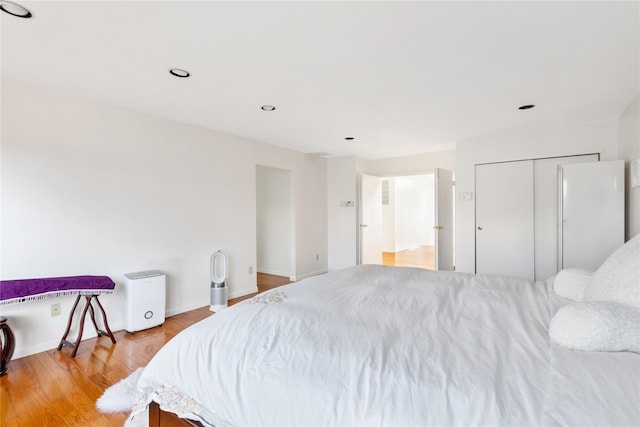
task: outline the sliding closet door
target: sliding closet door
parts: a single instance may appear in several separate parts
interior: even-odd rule
[[[534,279],[534,226],[533,183],[533,160],[511,162],[476,165],[475,171],[476,195],[476,272],[517,276]]]

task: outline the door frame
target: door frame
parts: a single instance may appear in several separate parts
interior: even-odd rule
[[[535,252],[534,241],[535,232],[534,225],[534,187],[533,160],[519,160],[521,161],[493,162],[474,165],[474,188],[475,193],[474,210],[474,250],[475,254],[474,273],[499,274],[494,268],[487,268],[487,260],[492,261],[496,258],[484,254],[495,253],[491,251],[482,251],[479,247],[479,231],[488,228],[481,234],[493,233],[492,248],[496,248],[496,241],[504,240],[513,250],[507,252],[512,262],[505,263],[513,270],[503,274],[529,278],[533,280],[535,271],[534,256]],[[522,215],[511,217],[527,224],[515,224],[511,221],[507,222],[508,229],[518,231],[513,233],[506,233],[505,227],[498,228],[496,218],[501,218],[505,216],[496,214],[496,206],[487,203],[496,192],[490,181],[479,182],[479,170],[487,171],[482,174],[494,180],[494,184],[499,181],[498,185],[507,185],[515,183],[521,186],[516,190],[522,190],[526,192],[518,191],[506,193],[505,197],[515,194],[517,196],[524,196],[531,204],[528,210],[524,203],[515,203],[511,202],[501,207],[500,213],[506,208],[518,210]],[[496,180],[495,167],[507,168],[511,171],[530,178],[530,182],[515,179],[509,180],[502,179]],[[493,214],[479,218],[479,205],[481,201],[483,208],[481,214],[492,212]],[[481,241],[484,246],[488,240],[484,236]],[[514,257],[515,254],[529,255],[525,257]],[[506,246],[497,245],[498,249]],[[505,221],[500,221],[501,226]],[[483,188],[479,189],[481,183]],[[482,264],[479,259],[483,260]]]
[[[289,239],[289,252],[288,256],[289,272],[288,274],[289,280],[295,281],[296,273],[296,261],[295,216],[295,178],[294,171],[290,169],[262,164],[256,164],[255,171],[256,192],[255,197],[257,201],[259,195],[257,183],[258,173],[258,168],[270,169],[276,171],[287,172],[288,180],[287,187],[288,185],[288,198],[289,204],[288,208],[289,214],[289,225],[288,229]],[[256,201],[256,244],[255,267],[256,281],[259,268],[258,265],[258,234],[257,223],[259,212],[259,207]]]
[[[356,264],[361,266],[362,262],[363,246],[362,231],[361,227],[363,210],[362,203],[362,175],[370,175],[368,174],[358,173],[356,176],[356,198],[357,202],[356,209],[356,222],[355,226],[356,230]],[[406,173],[400,174],[371,175],[381,179],[433,174],[434,176],[434,209],[437,209],[437,199],[436,176],[439,170],[446,170],[452,174],[452,195],[453,203],[455,203],[455,194],[454,190],[455,184],[455,172],[440,168],[435,168],[428,171]],[[451,219],[452,223],[452,245],[455,245],[455,209],[454,205]],[[453,267],[455,270],[455,246],[454,247],[452,257]],[[437,230],[434,230],[434,246],[436,246],[437,238]],[[435,267],[437,271],[437,262]],[[434,216],[434,224],[436,219]]]

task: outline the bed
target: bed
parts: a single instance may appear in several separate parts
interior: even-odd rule
[[[553,280],[533,282],[522,278],[429,271],[415,268],[362,265],[314,277],[258,295],[191,326],[166,344],[150,362],[140,377],[133,417],[153,403],[152,425],[159,425],[158,405],[165,412],[206,426],[391,425],[487,425],[495,426],[562,425],[640,425],[640,354],[635,351],[582,351],[568,348],[549,339],[552,318],[570,304],[581,304],[555,294]],[[633,341],[636,325],[632,323],[629,333]]]

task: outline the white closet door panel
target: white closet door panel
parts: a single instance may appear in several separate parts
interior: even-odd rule
[[[545,280],[558,272],[558,178],[558,169],[559,165],[583,162],[595,162],[599,160],[597,154],[540,159],[534,160],[534,197],[535,239],[535,280]]]
[[[476,165],[476,273],[501,274],[534,279],[534,222],[533,189],[533,160]]]
[[[560,237],[562,250],[559,268],[581,268],[592,271],[597,270],[604,260],[616,249],[624,243],[624,162],[620,160],[603,162],[574,164],[563,166],[561,175],[563,196],[561,210],[562,232]]]

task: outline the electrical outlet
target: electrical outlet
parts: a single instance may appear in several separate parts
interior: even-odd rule
[[[61,304],[59,303],[54,303],[56,304],[52,304],[50,309],[51,313],[51,317],[53,317],[61,315]]]
[[[250,266],[248,268],[248,274],[253,274],[253,268],[254,267]]]

